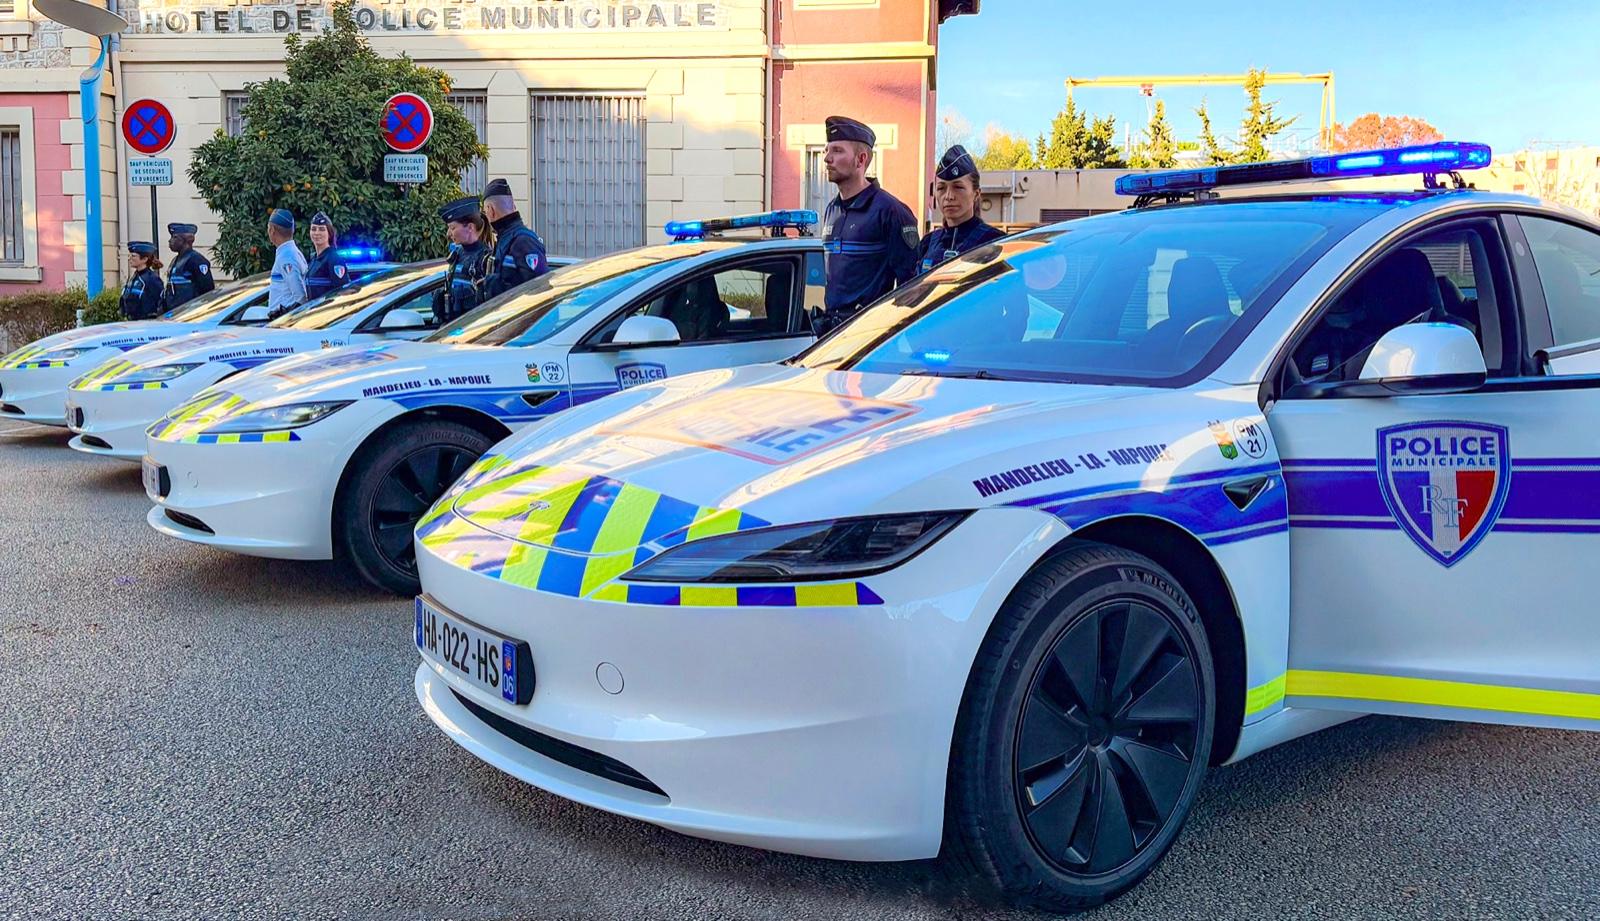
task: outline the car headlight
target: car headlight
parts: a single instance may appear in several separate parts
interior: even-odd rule
[[[625,581],[689,583],[727,582],[732,583],[800,582],[851,578],[881,572],[903,564],[934,543],[970,513],[965,510],[840,519],[754,529],[691,541],[665,551],[622,575]]]
[[[353,401],[340,401],[312,402],[280,405],[251,411],[223,420],[205,427],[206,432],[217,434],[246,433],[292,429],[310,425],[347,406]]]
[[[38,356],[36,360],[43,361],[64,361],[73,359],[94,350],[90,348],[65,348],[48,352]]]
[[[133,384],[165,381],[173,379],[200,367],[202,363],[183,363],[141,368],[130,372],[130,376],[117,378],[112,382]]]

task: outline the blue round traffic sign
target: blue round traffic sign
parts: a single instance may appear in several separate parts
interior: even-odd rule
[[[421,148],[430,136],[433,129],[433,114],[428,103],[415,93],[399,93],[389,98],[386,104],[383,122],[383,138],[387,145],[399,153],[412,153]]]
[[[175,139],[176,126],[170,111],[163,103],[149,99],[140,99],[129,104],[124,112],[121,125],[124,138],[128,145],[141,154],[154,155],[166,149]]]

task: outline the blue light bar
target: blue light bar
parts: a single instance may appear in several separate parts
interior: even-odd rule
[[[1200,191],[1219,187],[1266,183],[1414,174],[1429,174],[1487,167],[1490,163],[1492,150],[1485,144],[1446,141],[1432,144],[1289,160],[1128,175],[1116,179],[1115,190],[1120,195],[1154,195]]]
[[[701,238],[707,234],[728,230],[758,228],[796,228],[802,231],[818,223],[818,216],[815,211],[802,209],[778,210],[755,214],[690,221],[670,221],[665,227],[666,234],[676,240],[685,240]]]
[[[378,261],[382,260],[383,254],[380,248],[361,245],[342,247],[338,248],[337,252],[340,258],[349,261],[357,261],[361,260]]]

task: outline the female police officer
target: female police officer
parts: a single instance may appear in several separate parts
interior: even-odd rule
[[[308,302],[319,298],[346,285],[350,281],[348,270],[338,254],[336,231],[327,215],[320,211],[312,218],[309,234],[315,251],[308,265],[305,278],[306,298]]]
[[[922,239],[917,255],[919,272],[926,272],[964,252],[1003,236],[1000,231],[981,220],[977,213],[979,202],[979,172],[972,158],[961,145],[953,145],[942,157],[936,175],[933,192],[943,220],[942,226],[933,230]]]
[[[477,306],[486,297],[485,282],[493,258],[492,239],[488,221],[480,209],[479,200],[474,197],[465,197],[452,202],[440,209],[440,217],[447,222],[447,229],[452,243],[447,265],[447,284],[434,298],[433,312],[440,323],[448,322]]]
[[[163,285],[159,270],[162,264],[157,256],[158,248],[152,242],[129,242],[128,247],[130,268],[133,274],[124,286],[118,303],[124,317],[129,320],[153,319],[161,312]]]

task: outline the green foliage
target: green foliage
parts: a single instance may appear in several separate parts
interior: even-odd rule
[[[1036,141],[1036,160],[1038,168],[1053,169],[1066,169],[1077,168],[1084,162],[1088,133],[1085,114],[1078,110],[1073,99],[1069,97],[1063,109],[1053,118],[1048,139],[1041,134]]]
[[[120,308],[121,289],[113,287],[102,289],[87,305],[83,319],[83,325],[88,326],[121,321],[125,319]]]
[[[1033,169],[1036,165],[1034,154],[1025,138],[1011,135],[996,129],[990,131],[986,139],[986,150],[975,161],[980,171],[1019,170]]]
[[[242,137],[230,138],[220,132],[197,148],[188,173],[211,210],[223,215],[218,239],[210,248],[212,259],[237,278],[269,269],[273,252],[264,229],[273,208],[286,208],[296,216],[298,245],[309,254],[308,221],[318,210],[328,213],[343,240],[376,240],[392,258],[406,261],[440,256],[448,245],[437,209],[459,195],[459,174],[478,156],[487,155],[467,118],[445,99],[450,79],[440,70],[419,66],[408,57],[386,58],[376,53],[356,28],[349,1],[333,6],[331,28],[305,41],[293,33],[285,38],[287,79],[250,84],[243,114],[248,127]],[[405,90],[427,99],[434,113],[434,131],[421,152],[429,157],[429,181],[409,191],[382,181],[383,156],[390,152],[382,140],[380,127],[387,98]]]
[[[1226,165],[1236,161],[1237,154],[1222,145],[1214,133],[1205,101],[1195,111],[1201,122],[1199,147],[1204,164],[1214,166]]]
[[[1125,168],[1127,165],[1115,140],[1116,125],[1114,116],[1109,115],[1095,118],[1090,125],[1085,141],[1079,168]]]
[[[1248,101],[1239,136],[1240,148],[1237,155],[1237,162],[1261,162],[1270,159],[1270,152],[1267,146],[1269,140],[1292,125],[1298,117],[1281,118],[1275,115],[1276,101],[1263,101],[1262,94],[1267,74],[1265,70],[1256,70],[1252,68],[1248,72],[1245,84]]]
[[[1153,168],[1162,169],[1175,167],[1178,146],[1166,117],[1164,101],[1157,100],[1150,120],[1139,141],[1130,152],[1129,165],[1135,168]]]
[[[87,305],[85,287],[77,286],[60,290],[40,290],[18,295],[0,297],[0,336],[5,343],[0,352],[9,352],[46,336],[75,327],[76,312]]]

